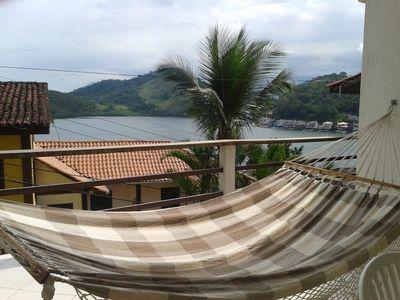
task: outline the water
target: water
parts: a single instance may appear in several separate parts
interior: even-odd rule
[[[193,120],[189,118],[165,117],[88,117],[86,118],[56,119],[50,129],[50,134],[46,135],[36,135],[35,140],[131,140],[133,139],[158,141],[162,140],[177,141],[189,141],[204,140],[204,137],[196,129]],[[278,129],[254,127],[251,131],[245,133],[245,138],[286,138],[328,136],[337,135],[337,133],[329,132],[302,131]],[[304,152],[307,152],[327,144],[323,142],[318,143],[310,143],[304,144]]]

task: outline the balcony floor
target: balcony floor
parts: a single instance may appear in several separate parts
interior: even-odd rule
[[[7,254],[8,255],[0,255],[0,300],[20,300],[33,299],[31,300],[41,299],[41,295],[42,285],[38,284],[29,274],[29,273],[14,260],[11,255]],[[53,299],[56,300],[66,300],[79,299],[73,287],[69,285],[61,283],[55,283],[56,293]]]

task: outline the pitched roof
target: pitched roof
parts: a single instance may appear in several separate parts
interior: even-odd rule
[[[0,82],[0,133],[6,131],[22,131],[29,133],[48,133],[49,125],[52,121],[48,95],[48,88],[47,83],[31,82]]]
[[[328,88],[329,88],[331,93],[353,94],[355,94],[360,95],[361,79],[361,73],[358,73],[358,74],[344,78],[344,79],[328,84]]]
[[[71,169],[88,179],[106,179],[135,176],[139,176],[164,173],[173,170],[178,172],[190,169],[184,162],[176,158],[170,157],[163,159],[171,150],[152,150],[150,151],[143,151],[120,153],[110,153],[82,155],[62,156],[56,157],[56,161],[45,157],[37,159],[67,175]],[[98,147],[151,144],[170,143],[167,141],[35,141],[35,148],[42,148],[46,149],[59,148],[77,148]],[[79,178],[68,176],[75,180]]]

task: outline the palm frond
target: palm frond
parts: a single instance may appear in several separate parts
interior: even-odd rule
[[[187,150],[174,150],[170,152],[164,157],[161,159],[163,160],[167,158],[172,157],[176,158],[182,161],[187,164],[193,170],[202,168],[201,167],[198,161],[193,153],[191,153]]]
[[[259,101],[266,98],[266,97],[274,95],[275,96],[282,96],[288,93],[292,88],[290,81],[292,78],[292,72],[290,69],[286,68],[286,69],[282,70],[274,79],[267,84],[264,88],[257,96],[257,100]]]

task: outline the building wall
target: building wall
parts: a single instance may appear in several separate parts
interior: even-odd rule
[[[400,51],[400,0],[385,0],[383,4],[382,1],[370,0],[365,0],[366,6],[364,42],[363,63],[360,108],[360,128],[380,118],[387,112],[392,99],[400,99],[400,59],[399,55]],[[397,165],[392,151],[393,145],[389,148],[388,144],[376,143],[375,145],[372,140],[368,142],[368,147],[375,148],[381,157],[386,156],[387,166],[383,165],[381,160],[375,159],[371,159],[372,154],[368,157],[366,153],[360,150],[358,160],[358,174],[365,177],[374,178],[381,180],[390,173],[394,173],[394,182],[400,185],[400,177],[399,170],[395,170]],[[389,124],[391,128],[392,139],[397,143],[400,139],[400,117],[399,104],[394,110]],[[387,134],[389,129],[384,129]],[[360,145],[365,141],[361,140]],[[400,144],[396,147],[400,148]],[[390,178],[385,178],[386,181]]]
[[[114,199],[113,202],[113,207],[127,206],[128,205],[136,204],[136,184],[118,184],[109,186],[112,191],[113,198],[126,199],[132,202]],[[174,187],[178,186],[170,182],[158,182],[156,183],[146,183],[141,185],[141,199],[142,203],[148,202],[161,201],[161,188]],[[181,197],[185,196],[184,192],[181,188],[180,193]]]
[[[23,176],[22,159],[4,159],[4,177],[7,178],[22,182],[24,180]],[[21,136],[19,135],[0,135],[0,150],[15,150],[22,149]],[[13,195],[11,196],[3,196],[3,199],[11,200],[20,202],[24,202],[24,195]],[[24,185],[21,183],[9,181],[4,181],[4,188],[12,188],[21,187]]]
[[[66,177],[41,162],[36,160],[35,165],[36,173],[35,171],[36,184],[40,185],[47,184],[68,183],[75,182]],[[80,193],[67,193],[65,194],[41,195],[36,195],[36,203],[39,205],[49,205],[54,204],[73,203],[73,209],[82,209],[82,197]]]
[[[116,184],[108,186],[112,193],[112,197],[117,199],[113,199],[112,207],[117,207],[136,204],[136,184]],[[39,185],[46,184],[69,183],[74,181],[65,176],[43,163],[36,160],[35,165],[36,172],[35,173],[36,183]],[[42,195],[36,195],[36,203],[39,205],[47,205],[56,204],[73,203],[73,209],[82,209],[82,195],[79,193],[68,193],[64,194]],[[150,183],[142,184],[141,191],[141,199],[142,203],[146,202],[161,201],[161,188],[176,187],[176,185],[170,182],[159,182],[157,183]],[[181,189],[180,193],[182,197],[185,195],[184,191]],[[87,201],[87,208],[90,209],[90,201]]]

